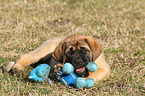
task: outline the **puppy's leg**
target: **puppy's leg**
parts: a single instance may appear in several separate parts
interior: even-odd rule
[[[46,41],[39,47],[33,51],[28,54],[26,54],[20,57],[16,62],[17,63],[12,66],[9,67],[12,67],[12,69],[20,70],[24,70],[25,67],[31,64],[39,61],[39,60],[47,55],[47,56],[51,56],[51,54],[57,46],[58,45],[60,41],[64,39],[64,37],[55,37],[57,38],[50,39]],[[8,68],[4,70],[10,71],[11,68],[6,67],[4,68]],[[8,67],[9,65],[10,64],[7,65]]]
[[[97,71],[93,73],[89,72],[89,76],[84,78],[84,79],[89,78],[93,78],[95,81],[95,83],[100,80],[102,80],[108,77],[110,73],[110,68],[108,64],[106,63],[104,53],[102,52],[100,56],[94,61],[97,65],[98,67]]]

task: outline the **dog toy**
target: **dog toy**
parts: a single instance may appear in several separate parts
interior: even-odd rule
[[[74,67],[69,63],[65,63],[62,68],[63,73],[68,74],[69,74],[73,73],[74,69]]]
[[[86,66],[86,67],[89,71],[93,73],[97,70],[97,66],[95,62],[89,62]]]
[[[50,66],[46,64],[42,64],[38,66],[31,71],[29,78],[30,79],[34,80],[38,82],[43,82],[48,76],[50,72]]]
[[[74,68],[70,63],[65,63],[62,68],[62,71],[59,71],[57,74],[57,79],[59,80],[66,85],[71,86],[78,88],[80,88],[84,87],[89,88],[93,86],[94,84],[94,79],[90,78],[85,79],[85,80],[81,77],[77,77],[77,76],[74,72],[73,74]],[[50,72],[50,68],[51,69],[49,65],[45,64],[42,64],[38,66],[31,71],[29,78],[30,79],[34,80],[38,82],[42,82],[47,79],[48,82],[51,83],[52,83],[50,79],[49,80],[48,76]],[[91,72],[95,72],[97,70],[97,66],[96,63],[92,62],[89,62],[87,66],[86,65],[87,70],[89,70]]]
[[[56,78],[66,85],[71,86],[78,88],[80,88],[84,87],[89,88],[93,86],[94,84],[94,79],[90,78],[85,79],[85,80],[81,77],[77,77],[77,76],[74,72],[73,74],[74,69],[72,65],[69,63],[65,63],[62,68],[62,72],[60,71],[58,72],[58,76],[57,77],[59,78]],[[97,66],[96,63],[92,62],[89,62],[86,67],[87,69],[88,70],[93,73],[94,72],[97,70]]]

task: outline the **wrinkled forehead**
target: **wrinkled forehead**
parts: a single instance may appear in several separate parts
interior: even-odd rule
[[[87,42],[83,39],[78,39],[76,38],[66,43],[66,47],[68,47],[65,49],[69,49],[70,47],[74,47],[78,49],[80,49],[80,47],[83,47],[88,49],[89,51],[90,49]]]

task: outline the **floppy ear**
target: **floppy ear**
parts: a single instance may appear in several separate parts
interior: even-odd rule
[[[96,60],[99,56],[101,53],[102,49],[100,45],[96,39],[92,37],[88,36],[89,37],[85,38],[85,42],[87,42],[87,43],[90,48],[92,52],[92,61]]]
[[[66,44],[64,41],[61,41],[58,46],[57,46],[52,54],[52,55],[57,61],[62,62],[64,63],[65,61],[65,56],[64,55],[66,47],[65,48]]]

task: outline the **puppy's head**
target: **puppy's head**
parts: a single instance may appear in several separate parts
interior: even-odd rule
[[[91,55],[90,57],[90,50],[85,47],[79,47],[81,46],[74,47],[76,46],[71,46],[66,50],[65,54],[66,58],[66,61],[64,62],[68,62],[72,64],[74,68],[74,71],[78,76],[87,75],[88,73],[85,67],[91,60],[90,59]]]
[[[81,35],[72,35],[70,36],[61,42],[60,43],[55,50],[53,54],[53,56],[56,60],[61,62],[64,63],[68,62],[72,64],[75,70],[75,72],[78,76],[87,75],[88,73],[88,72],[85,67],[88,63],[96,60],[100,54],[101,52],[101,47],[98,43],[93,37]]]

